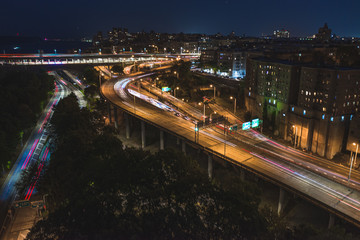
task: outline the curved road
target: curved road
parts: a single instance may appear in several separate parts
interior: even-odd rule
[[[341,177],[338,173],[327,170],[325,176],[317,171],[310,171],[307,166],[304,166],[293,160],[294,156],[289,157],[290,149],[278,147],[276,151],[268,151],[256,143],[259,139],[254,136],[237,136],[236,138],[224,136],[223,131],[218,131],[212,128],[208,129],[200,130],[199,138],[197,144],[206,151],[221,156],[225,154],[227,160],[242,166],[263,176],[268,179],[284,185],[285,187],[298,193],[316,203],[321,203],[322,206],[342,217],[360,226],[360,193],[356,188],[359,182],[354,182],[350,185],[345,181],[336,181],[336,177]],[[147,103],[139,99],[141,95],[133,89],[128,90],[128,85],[133,81],[145,77],[142,73],[131,77],[120,79],[112,79],[102,84],[101,91],[104,97],[113,104],[123,109],[129,113],[159,128],[167,131],[191,142],[194,142],[194,124],[190,121],[174,115],[174,112]],[[134,107],[134,94],[136,97],[136,102]],[[253,145],[248,142],[253,140]]]

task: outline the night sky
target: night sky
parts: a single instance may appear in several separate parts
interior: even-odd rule
[[[52,38],[71,38],[90,37],[99,30],[106,32],[113,27],[127,27],[132,32],[143,30],[147,31],[166,32],[204,33],[211,34],[219,32],[226,34],[234,30],[237,35],[258,36],[265,34],[271,34],[273,30],[283,28],[289,30],[292,36],[309,36],[317,32],[318,28],[326,22],[335,34],[342,36],[355,36],[360,37],[360,0],[275,0],[271,1],[259,0],[250,0],[246,1],[236,0],[152,0],[131,0],[127,1],[115,0],[104,0],[100,1],[90,0],[37,0],[33,1],[17,0],[2,0],[0,6],[0,35],[6,36],[18,34],[24,36],[38,36]]]

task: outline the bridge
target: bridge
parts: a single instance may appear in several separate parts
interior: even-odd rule
[[[144,62],[151,61],[167,61],[172,59],[191,58],[198,58],[200,54],[181,54],[177,55],[157,54],[133,53],[110,54],[92,53],[90,54],[0,54],[0,64],[3,65],[29,66],[58,65],[74,65],[79,64],[102,65],[106,65],[122,63]]]

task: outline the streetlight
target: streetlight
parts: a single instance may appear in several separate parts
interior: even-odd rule
[[[217,114],[215,110],[214,112],[210,114],[210,121],[212,121],[212,114]]]
[[[291,126],[295,129],[294,143],[294,148],[296,148],[297,132],[297,127],[294,125]]]
[[[213,87],[214,91],[214,98],[215,100],[216,93],[216,89],[215,85],[212,85],[211,83],[210,87]]]
[[[174,97],[178,96],[176,94],[176,90],[179,90],[179,87],[176,87],[174,90]]]
[[[348,182],[349,182],[351,174],[352,167],[353,165],[353,161],[355,166],[356,165],[357,151],[358,153],[359,144],[353,143],[354,146],[356,146],[355,160],[354,162],[354,157],[351,151],[351,156],[350,154],[351,158],[350,169],[349,168]]]
[[[356,146],[355,157],[354,164],[356,167],[357,156],[359,145],[360,144],[353,143],[354,146]]]
[[[230,98],[231,100],[234,99],[234,115],[236,112],[236,98],[235,98],[231,96]]]

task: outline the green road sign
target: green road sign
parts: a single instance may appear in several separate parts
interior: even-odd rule
[[[171,88],[167,87],[162,87],[162,91],[167,92],[171,90]]]
[[[229,129],[229,130],[236,131],[237,131],[238,127],[238,125],[236,124],[234,125],[232,125]]]
[[[251,123],[252,122],[246,122],[242,124],[242,130],[246,130],[250,129]]]
[[[253,119],[251,123],[251,127],[254,128],[258,127],[260,122],[261,121],[257,118],[258,119]]]

